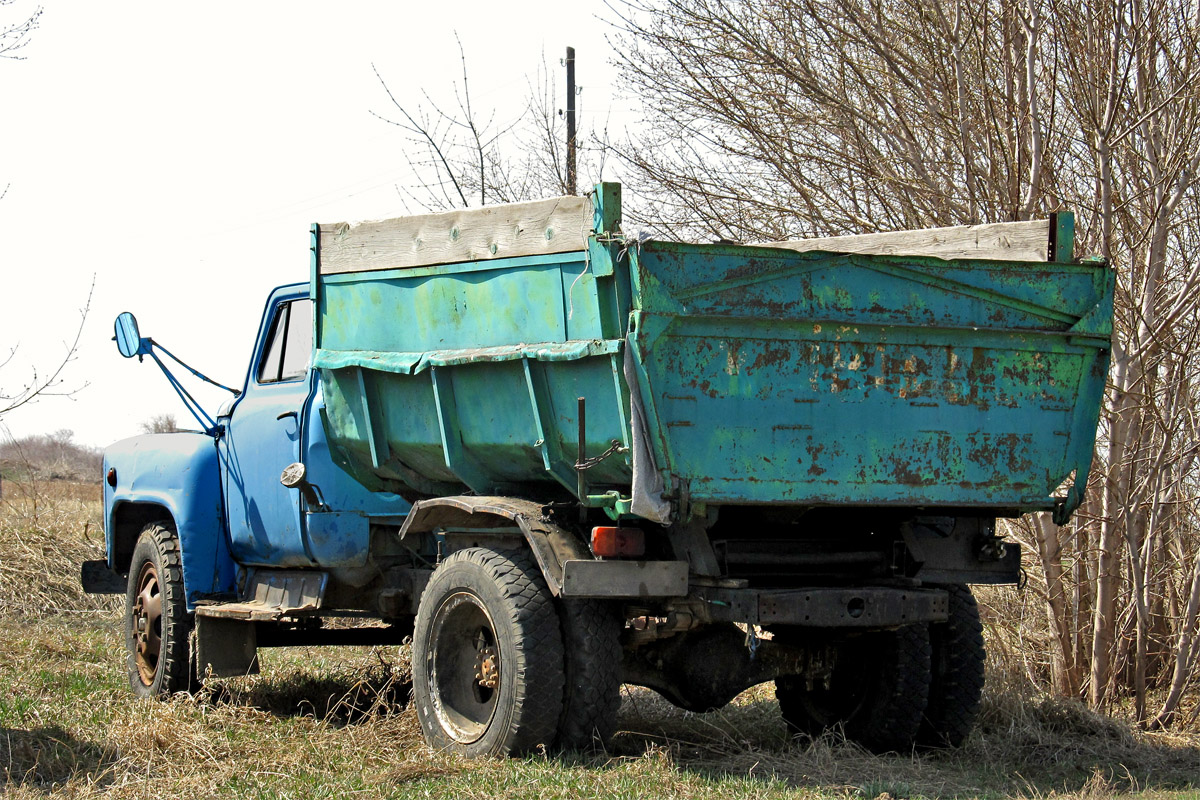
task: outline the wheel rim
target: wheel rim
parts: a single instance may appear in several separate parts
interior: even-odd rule
[[[866,704],[867,688],[874,677],[873,673],[867,670],[856,670],[854,675],[844,677],[835,673],[832,688],[827,690],[822,687],[816,687],[811,691],[803,692],[798,698],[801,706],[809,718],[815,722],[818,729],[828,729],[839,724],[848,724],[853,722],[863,710]]]
[[[144,685],[149,686],[153,683],[160,662],[162,626],[162,600],[161,585],[156,567],[148,561],[140,569],[137,580],[137,592],[131,611],[131,618],[134,641],[134,656],[139,677]]]
[[[491,618],[479,598],[469,592],[458,592],[447,597],[435,613],[427,642],[430,654],[428,673],[434,711],[443,729],[457,742],[467,744],[477,741],[487,730],[497,708],[503,669],[495,628]]]
[[[828,688],[818,684],[811,689],[797,692],[794,699],[809,722],[808,732],[815,734],[838,725],[851,725],[865,709],[871,688],[883,668],[876,655],[860,641],[843,644],[840,648]],[[802,686],[803,678],[796,678],[797,683]]]

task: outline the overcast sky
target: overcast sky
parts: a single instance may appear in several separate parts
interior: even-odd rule
[[[143,333],[223,383],[241,386],[265,297],[273,286],[308,279],[308,230],[312,222],[386,218],[406,213],[394,186],[412,182],[402,133],[370,115],[389,112],[389,102],[372,71],[373,62],[401,102],[417,105],[422,87],[445,99],[461,70],[454,32],[467,50],[474,102],[515,116],[544,52],[561,90],[565,78],[558,62],[567,44],[576,47],[584,126],[601,116],[628,122],[630,110],[611,98],[610,27],[598,19],[613,16],[600,0],[418,3],[382,2],[97,3],[79,0],[48,3],[21,61],[0,60],[0,189],[10,186],[0,205],[0,360],[16,345],[17,356],[0,370],[0,391],[11,395],[32,373],[61,359],[94,279],[95,289],[76,360],[65,370],[63,389],[78,388],[72,398],[46,397],[0,419],[14,437],[71,428],[80,443],[100,446],[139,432],[139,424],[156,414],[173,413],[181,424],[190,419],[154,364],[121,359],[111,341],[113,318],[124,309],[136,313]],[[0,8],[0,26],[23,20],[39,6],[21,0]],[[225,395],[201,390],[196,394],[213,413]]]

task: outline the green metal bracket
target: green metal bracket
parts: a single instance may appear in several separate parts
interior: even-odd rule
[[[597,183],[592,193],[594,235],[589,238],[587,245],[587,259],[594,278],[613,278],[597,285],[597,300],[600,306],[603,333],[607,337],[616,337],[622,335],[621,322],[629,301],[622,302],[625,291],[621,285],[624,281],[614,278],[625,245],[621,233],[621,188],[619,183]]]
[[[621,224],[621,184],[612,182],[595,183],[593,200],[594,208],[594,229],[598,236],[609,235],[614,235],[620,232]]]
[[[1102,275],[1103,284],[1098,293],[1102,299],[1070,329],[1071,343],[1101,347],[1107,349],[1111,343],[1114,306],[1115,272],[1107,269]]]
[[[541,362],[532,362],[526,357],[523,361],[523,370],[534,419],[537,438],[535,444],[540,450],[545,470],[564,487],[573,492],[577,489],[577,481],[572,462],[567,456],[557,435],[549,385],[544,366]]]
[[[599,495],[587,495],[584,505],[588,507],[602,508],[609,517],[615,521],[632,515],[631,507],[633,499],[622,497],[617,491],[612,491]]]
[[[1050,213],[1050,237],[1048,255],[1048,261],[1056,263],[1072,263],[1074,259],[1074,233],[1075,229],[1073,212],[1066,211]]]
[[[313,342],[314,352],[320,348],[320,339],[322,326],[317,324],[318,317],[322,310],[321,295],[322,282],[318,280],[320,264],[319,256],[320,250],[320,224],[313,223],[310,227],[310,295],[313,301]]]
[[[1086,489],[1087,471],[1077,472],[1077,476],[1082,473],[1083,479],[1077,477],[1066,497],[1056,501],[1052,514],[1052,521],[1057,525],[1062,526],[1068,523],[1073,513],[1082,503]]]
[[[615,247],[611,244],[599,241],[595,237],[591,237],[588,242],[588,261],[594,276],[598,278],[612,276],[615,271]]]
[[[375,398],[375,388],[368,378],[368,371],[360,367],[355,369],[358,391],[360,396],[366,436],[370,452],[373,467],[378,470],[390,457],[390,449],[387,442],[385,429],[381,415],[381,409]]]
[[[623,375],[622,356],[613,353],[610,357],[610,365],[613,377],[619,420],[622,437],[622,443],[626,452],[626,463],[632,467],[631,440],[631,433],[630,422],[625,411],[631,407],[629,393],[623,382]]]

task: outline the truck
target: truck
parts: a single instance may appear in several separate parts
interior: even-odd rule
[[[138,436],[107,447],[102,468],[106,558],[82,565],[85,589],[125,594],[127,668],[133,693],[154,698],[191,689],[207,678],[255,673],[260,647],[352,645],[411,646],[413,702],[428,744],[472,756],[518,754],[538,747],[587,748],[614,735],[622,683],[645,687],[695,713],[720,708],[750,686],[773,681],[783,721],[796,736],[833,729],[877,752],[960,745],[975,724],[984,680],[985,650],[973,584],[1016,584],[1021,578],[1021,547],[1003,537],[997,520],[1043,511],[1064,525],[1086,488],[1109,361],[1115,277],[1103,259],[1073,257],[1073,216],[1063,211],[1046,220],[755,245],[663,242],[622,232],[620,185],[605,182],[584,195],[370,222],[312,225],[309,280],[275,289],[267,300],[244,382],[214,417],[205,413],[165,364],[170,352],[140,332],[132,313],[118,316],[114,335],[121,355],[157,361],[203,430]]]

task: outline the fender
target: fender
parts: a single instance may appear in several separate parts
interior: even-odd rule
[[[137,436],[117,442],[106,449],[103,463],[106,548],[109,568],[117,573],[127,574],[136,540],[145,524],[167,517],[173,522],[179,537],[187,608],[193,610],[197,599],[236,591],[236,566],[229,549],[217,451],[213,437],[195,431]]]
[[[439,528],[459,526],[469,528],[485,526],[488,519],[502,519],[515,523],[523,534],[553,595],[560,596],[562,592],[564,562],[571,560],[592,560],[593,556],[585,544],[567,531],[545,520],[542,504],[520,498],[476,496],[449,496],[421,500],[413,505],[400,530],[401,539],[410,534],[431,532]]]
[[[688,594],[688,561],[670,561],[597,560],[581,538],[547,520],[543,504],[518,498],[478,496],[452,496],[424,499],[415,503],[400,529],[400,537],[456,528],[465,529],[455,534],[469,536],[470,529],[491,527],[499,519],[515,523],[526,541],[551,592],[555,597],[608,598],[679,597]]]

